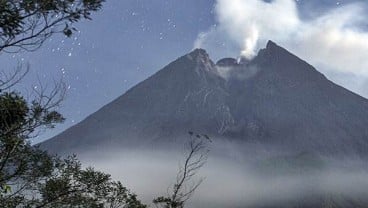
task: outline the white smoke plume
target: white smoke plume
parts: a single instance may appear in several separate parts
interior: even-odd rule
[[[367,7],[367,3],[352,3],[331,9],[324,13],[311,19],[304,20],[300,16],[299,11],[295,0],[275,0],[266,2],[262,0],[217,0],[215,7],[215,12],[217,20],[217,25],[213,27],[208,31],[200,34],[195,42],[195,47],[199,47],[206,48],[211,53],[218,55],[218,51],[227,55],[243,55],[252,58],[260,48],[264,47],[267,40],[272,40],[309,62],[321,70],[325,71],[332,71],[340,73],[348,73],[360,76],[368,76],[368,37],[367,22],[368,16]]]

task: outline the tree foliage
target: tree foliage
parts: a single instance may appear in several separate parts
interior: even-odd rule
[[[53,128],[55,124],[64,121],[64,117],[53,109],[59,104],[62,99],[59,94],[61,88],[57,87],[49,93],[41,92],[37,93],[37,99],[29,103],[18,93],[13,91],[0,93],[0,207],[30,207],[38,208],[45,207],[49,208],[54,207],[71,207],[100,208],[104,207],[117,208],[121,207],[128,208],[142,208],[146,207],[136,197],[119,182],[113,181],[109,175],[91,168],[82,168],[81,164],[74,155],[63,159],[55,156],[51,156],[45,152],[30,144],[29,139],[36,135],[35,132],[38,128]]]
[[[22,50],[33,51],[39,48],[45,40],[47,40],[53,33],[64,33],[66,36],[70,37],[76,29],[72,24],[84,19],[90,20],[92,12],[100,10],[102,7],[102,3],[106,0],[0,0],[0,52],[18,52]]]
[[[64,121],[64,117],[56,111],[65,94],[65,86],[62,82],[56,83],[54,88],[48,90],[41,85],[38,89],[33,91],[34,98],[30,100],[23,97],[21,93],[12,90],[24,77],[28,73],[29,66],[24,70],[24,65],[19,65],[13,73],[0,72],[0,207],[13,208],[19,207],[36,208],[78,207],[83,208],[100,208],[104,207],[117,208],[142,208],[146,207],[137,199],[136,195],[132,193],[119,182],[112,180],[110,175],[90,168],[84,168],[74,155],[64,158],[53,156],[31,144],[30,139],[38,135],[40,131],[52,128],[57,124]],[[73,24],[83,19],[91,19],[91,12],[100,10],[104,0],[0,0],[0,52],[7,52],[32,51],[38,49],[52,34],[61,33],[69,37],[76,31]]]
[[[49,170],[44,170],[43,163],[47,164],[50,162],[45,153],[36,149],[31,146],[29,140],[34,134],[39,127],[45,127],[52,128],[54,124],[62,122],[65,119],[61,116],[62,115],[51,109],[61,101],[59,100],[52,102],[55,97],[49,97],[45,104],[43,99],[34,100],[30,105],[19,93],[12,91],[14,92],[4,92],[0,94],[0,187],[8,185],[5,190],[9,190],[9,185],[12,185],[19,181],[33,182],[28,180],[32,180],[44,174],[43,171],[48,174]]]

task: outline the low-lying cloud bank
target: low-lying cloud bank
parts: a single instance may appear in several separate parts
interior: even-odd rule
[[[260,48],[264,47],[267,40],[271,39],[292,52],[316,66],[321,70],[328,71],[334,71],[338,73],[345,73],[368,77],[368,32],[367,27],[368,11],[366,2],[357,2],[339,6],[311,19],[301,19],[296,0],[274,0],[270,1],[256,0],[217,0],[215,7],[215,12],[217,20],[217,25],[205,32],[199,34],[195,43],[195,47],[205,48],[214,53],[224,53],[218,55],[231,55],[240,54],[249,57],[253,57]]]
[[[324,160],[320,163],[310,156],[282,157],[268,155],[262,159],[248,160],[237,156],[242,154],[233,147],[233,151],[229,151],[227,155],[217,153],[213,151],[209,156],[208,162],[199,173],[198,177],[205,177],[205,180],[189,203],[187,207],[242,207],[246,206],[259,207],[281,204],[282,205],[296,203],[300,205],[304,203],[311,205],[325,203],[334,203],[344,207],[352,207],[368,202],[363,200],[368,199],[368,170],[362,167],[358,160],[333,162]],[[184,159],[182,154],[174,151],[151,150],[120,150],[120,153],[114,152],[97,155],[90,154],[83,159],[85,165],[89,164],[112,174],[114,178],[120,180],[146,203],[150,203],[154,197],[165,195],[168,187],[173,185],[179,162]],[[232,148],[229,144],[227,148]]]

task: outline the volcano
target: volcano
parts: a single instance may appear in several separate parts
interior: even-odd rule
[[[110,148],[146,146],[179,142],[190,131],[199,132],[219,140],[239,142],[245,146],[249,144],[279,148],[292,152],[310,152],[326,155],[347,155],[365,156],[368,152],[368,100],[332,82],[312,66],[270,40],[265,48],[260,50],[257,56],[251,60],[226,58],[214,63],[204,49],[197,49],[177,59],[147,79],[138,84],[116,99],[74,126],[41,144],[42,148],[58,153],[75,153],[91,150],[106,150]]]

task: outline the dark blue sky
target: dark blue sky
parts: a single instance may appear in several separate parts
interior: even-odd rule
[[[102,11],[95,14],[92,21],[86,21],[76,25],[80,32],[71,38],[65,38],[60,35],[55,35],[42,46],[38,51],[30,53],[26,52],[18,54],[0,54],[1,70],[11,70],[19,62],[30,63],[31,71],[20,87],[22,91],[37,84],[37,76],[44,83],[52,83],[52,79],[58,79],[62,77],[69,87],[67,96],[60,110],[67,119],[65,123],[58,126],[55,130],[46,132],[37,141],[48,138],[53,135],[80,121],[106,104],[121,95],[128,89],[157,71],[170,62],[193,49],[193,44],[199,33],[207,30],[216,23],[214,12],[214,0],[107,0]],[[320,14],[327,10],[353,1],[313,0],[298,0],[299,8],[302,18],[308,19]],[[217,58],[215,51],[209,51],[210,54]]]

